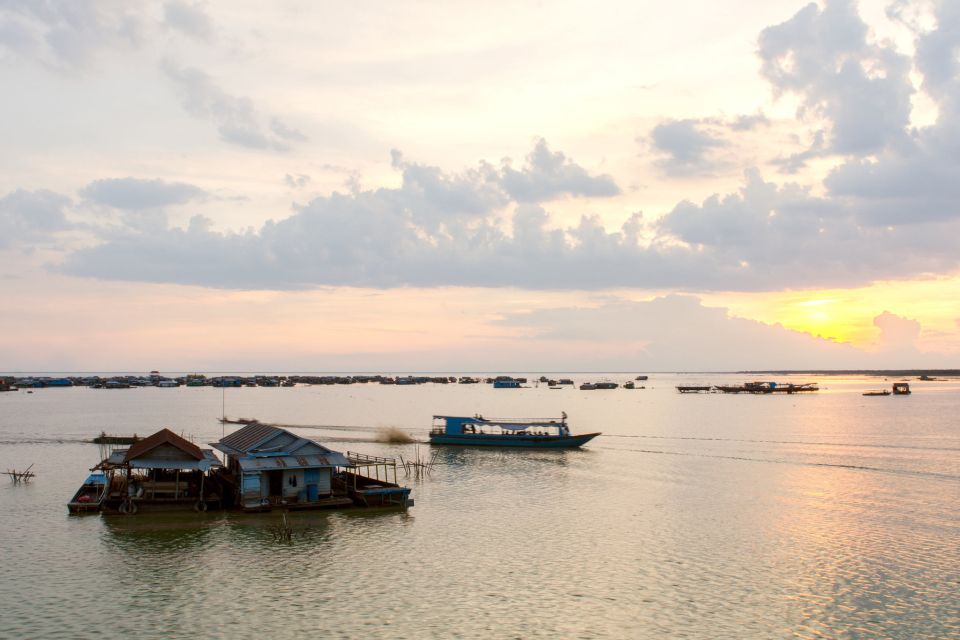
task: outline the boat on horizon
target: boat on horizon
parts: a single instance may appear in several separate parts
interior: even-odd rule
[[[558,419],[487,419],[480,415],[471,417],[435,415],[429,437],[431,444],[446,445],[466,445],[547,448],[578,448],[600,434],[599,432],[575,435],[571,434],[568,426],[566,412]]]

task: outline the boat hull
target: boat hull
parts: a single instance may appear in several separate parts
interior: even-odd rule
[[[460,435],[444,434],[430,434],[430,443],[438,445],[471,446],[515,447],[536,448],[575,448],[581,446],[600,434],[596,433],[566,436],[501,435],[495,434],[464,434]]]

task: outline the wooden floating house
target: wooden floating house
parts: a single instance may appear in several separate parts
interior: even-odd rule
[[[124,449],[116,449],[92,470],[106,473],[106,488],[100,499],[100,510],[110,513],[133,514],[143,510],[155,511],[191,508],[199,512],[206,511],[210,504],[222,505],[222,486],[211,472],[223,466],[211,449],[204,449],[165,428]]]
[[[203,449],[166,428],[137,441],[128,448],[116,448],[99,463],[68,504],[70,513],[100,512],[130,515],[143,511],[176,510],[207,511],[209,507],[226,508],[234,507],[244,511],[267,511],[277,508],[294,510],[359,506],[413,506],[409,488],[397,485],[396,460],[355,454],[347,456],[283,429],[253,422],[211,445],[226,455],[226,466],[217,458],[212,449]]]
[[[348,497],[333,495],[332,482],[336,468],[350,465],[346,457],[317,443],[282,429],[261,423],[251,423],[211,445],[226,455],[226,470],[231,479],[235,479],[237,506],[246,511],[268,511],[278,506],[294,509],[347,506],[353,503]]]
[[[244,511],[268,511],[275,508],[298,509],[336,508],[353,505],[366,506],[410,506],[409,489],[396,484],[396,462],[389,458],[351,458],[281,428],[254,422],[210,445],[227,455],[225,478],[234,483],[236,505]],[[374,469],[375,478],[359,474],[359,468]],[[393,466],[393,483],[388,480],[388,469]]]

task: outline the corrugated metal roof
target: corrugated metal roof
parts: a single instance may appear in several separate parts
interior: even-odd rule
[[[129,463],[131,468],[140,469],[151,469],[155,468],[164,469],[196,470],[207,471],[214,468],[223,466],[221,462],[217,459],[212,450],[203,450],[204,456],[204,460],[195,460],[173,461],[166,459],[152,459],[148,457],[144,457],[134,460]]]
[[[143,456],[161,444],[170,444],[188,455],[198,461],[203,459],[204,455],[199,447],[166,428],[165,428],[133,444],[127,451],[125,460],[129,461]]]
[[[249,451],[255,446],[269,437],[281,431],[279,428],[264,424],[258,423],[252,423],[226,436],[219,441],[220,444],[236,451],[243,452]]]
[[[111,453],[108,459],[96,467],[101,468],[122,467],[128,464],[130,468],[139,468],[143,469],[158,468],[170,469],[205,470],[224,466],[210,449],[201,450],[203,456],[202,460],[184,460],[154,459],[144,456],[128,461],[126,449],[118,449]]]
[[[241,470],[248,471],[286,469],[295,469],[321,467],[351,466],[346,457],[336,452],[331,452],[323,455],[315,454],[304,455],[249,457],[241,458],[239,462]]]

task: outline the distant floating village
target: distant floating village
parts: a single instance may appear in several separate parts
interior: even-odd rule
[[[489,384],[496,388],[510,389],[542,384],[552,388],[573,387],[575,382],[568,378],[554,379],[542,376],[532,381],[526,377],[516,377],[505,375],[490,377],[409,375],[405,376],[371,375],[265,375],[239,376],[233,375],[211,376],[196,373],[173,377],[164,376],[153,370],[149,375],[125,375],[103,376],[97,375],[52,377],[46,376],[0,377],[0,391],[14,391],[20,389],[68,387],[82,386],[97,389],[127,389],[141,387],[173,388],[178,387],[292,387],[298,385],[341,385],[364,384],[397,385],[450,384]],[[642,388],[631,381],[621,383],[603,381],[581,383],[580,390],[613,389],[622,387],[627,389]],[[648,380],[647,375],[635,376],[637,381]]]

